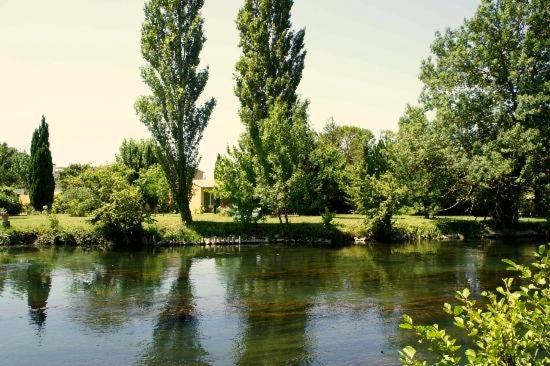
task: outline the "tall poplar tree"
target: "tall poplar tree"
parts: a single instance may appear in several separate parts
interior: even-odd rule
[[[41,210],[46,206],[50,208],[54,200],[55,182],[53,172],[53,166],[49,140],[49,128],[43,115],[39,126],[34,132],[32,138],[30,153],[29,184],[29,195],[32,206],[37,210]]]
[[[240,34],[240,41],[239,45],[242,50],[242,55],[236,66],[236,83],[235,92],[241,104],[240,113],[241,122],[245,125],[250,142],[251,153],[257,156],[263,168],[267,170],[262,141],[262,127],[276,103],[280,102],[288,120],[294,107],[298,101],[297,88],[301,80],[306,52],[304,48],[305,30],[293,31],[291,21],[291,11],[294,0],[245,0],[243,7],[239,11],[236,23]]]
[[[200,13],[204,0],[148,0],[145,5],[145,20],[142,27],[141,48],[142,54],[147,64],[141,70],[142,79],[150,87],[152,95],[140,97],[136,103],[136,110],[142,122],[148,127],[157,143],[159,160],[165,174],[177,207],[184,222],[189,223],[193,221],[189,205],[192,193],[192,182],[200,160],[198,153],[199,144],[216,102],[211,98],[201,105],[196,104],[205,87],[209,76],[208,68],[200,70],[200,54],[206,39],[203,30],[203,19]]]
[[[291,18],[292,0],[246,0],[237,17],[237,25],[240,35],[239,45],[242,50],[242,55],[236,66],[236,81],[235,92],[241,103],[240,118],[246,129],[241,145],[254,162],[255,174],[247,176],[253,179],[252,186],[257,187],[256,193],[262,205],[267,207],[279,215],[286,217],[290,208],[290,185],[297,180],[295,174],[304,159],[304,152],[311,134],[308,124],[307,103],[299,99],[297,89],[302,77],[306,52],[304,48],[305,30],[292,30]]]

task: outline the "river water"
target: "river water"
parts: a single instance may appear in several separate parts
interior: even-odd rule
[[[110,251],[106,252],[77,249],[0,249],[0,365],[285,365],[398,365],[398,350],[415,341],[398,327],[403,314],[410,314],[417,322],[450,324],[442,310],[443,302],[452,302],[455,291],[468,287],[476,297],[485,289],[494,288],[507,273],[501,259],[508,258],[524,263],[531,261],[536,244],[492,242],[462,243],[421,242],[416,244],[355,246],[332,249],[309,247],[300,248],[261,246],[214,248],[189,248],[136,252]]]

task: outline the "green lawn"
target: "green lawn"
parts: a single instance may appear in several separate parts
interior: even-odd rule
[[[476,218],[472,216],[443,216],[436,219],[427,219],[418,216],[402,215],[396,217],[396,226],[400,227],[413,227],[424,228],[449,226],[456,227],[463,225],[468,225],[475,224],[475,221],[482,222],[481,218]],[[26,230],[36,228],[42,225],[48,225],[48,217],[44,215],[33,215],[29,216],[13,216],[9,218],[14,229]],[[351,233],[359,232],[365,216],[348,214],[336,215],[334,223],[344,231]],[[176,229],[181,227],[180,215],[175,214],[154,215],[158,228]],[[234,222],[231,217],[214,214],[202,214],[194,216],[194,220],[199,224],[208,224],[213,227],[217,223],[226,224]],[[56,215],[62,227],[85,227],[91,225],[87,218],[73,217],[66,215]],[[321,216],[290,216],[290,222],[296,224],[322,224]],[[529,225],[530,224],[540,225],[544,223],[544,219],[527,218],[521,220],[523,224]],[[265,219],[264,224],[277,224],[279,220],[275,217],[270,217]]]

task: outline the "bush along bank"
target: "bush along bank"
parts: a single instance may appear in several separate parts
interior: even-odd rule
[[[115,246],[139,247],[148,246],[219,245],[273,244],[326,246],[333,245],[360,244],[370,242],[380,242],[379,239],[365,231],[364,227],[325,223],[293,223],[285,225],[274,223],[241,224],[233,222],[197,221],[190,225],[164,226],[152,221],[143,224],[128,231],[119,226],[100,222],[95,224],[88,223],[78,226],[62,226],[55,215],[48,215],[47,222],[33,227],[0,229],[0,246],[23,245],[49,246],[54,245],[77,246],[95,248],[107,248]],[[446,218],[427,220],[418,220],[411,218],[397,223],[393,226],[391,240],[397,242],[428,240],[463,240],[513,238],[549,238],[548,224],[541,221],[535,222],[523,222],[515,229],[499,230],[493,227],[490,222],[456,218]]]
[[[55,215],[49,215],[47,223],[35,227],[23,228],[12,228],[0,230],[0,246],[26,245],[47,246],[57,245],[106,248],[116,246],[141,247],[148,246],[218,245],[259,244],[325,245],[341,245],[353,242],[353,235],[344,231],[337,226],[312,223],[304,223],[283,225],[271,223],[261,223],[245,225],[232,222],[196,222],[187,226],[183,225],[176,227],[162,227],[152,222],[144,223],[139,230],[134,227],[131,231],[125,231],[113,226],[100,223],[66,227],[62,226]]]
[[[406,220],[394,224],[391,230],[391,241],[400,242],[426,240],[438,240],[442,241],[453,240],[500,239],[509,239],[550,238],[550,224],[546,221],[521,222],[513,228],[499,228],[492,220],[478,220],[459,218],[436,218],[428,220],[413,220],[410,222]],[[356,243],[376,242],[382,239],[366,231],[361,231],[360,235],[355,237]]]

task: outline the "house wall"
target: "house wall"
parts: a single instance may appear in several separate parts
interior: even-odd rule
[[[204,197],[202,188],[197,186],[198,185],[193,185],[193,194],[190,203],[190,209],[192,213],[198,212],[202,210]]]

